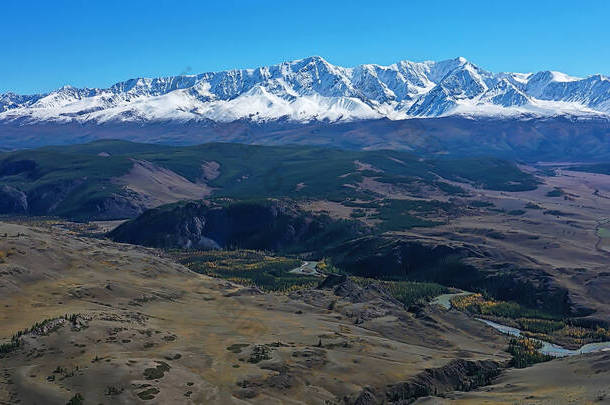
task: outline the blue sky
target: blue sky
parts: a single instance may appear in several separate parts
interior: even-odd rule
[[[407,1],[358,1],[253,1],[112,1],[29,1],[3,0],[0,9],[0,92],[34,93],[48,91],[66,84],[82,87],[106,87],[115,82],[138,76],[152,77],[266,65],[318,54],[332,63],[347,66],[363,63],[389,64],[399,60],[439,60],[462,56],[491,71],[516,71],[559,70],[573,75],[610,74],[610,1],[522,0],[502,1]]]

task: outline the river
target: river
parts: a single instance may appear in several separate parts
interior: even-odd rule
[[[563,357],[595,352],[602,351],[610,351],[610,341],[592,343],[586,344],[575,350],[567,349],[561,346],[537,339],[533,339],[543,344],[539,350],[541,353],[555,357]],[[495,322],[480,318],[475,318],[475,319],[492,327],[502,333],[513,336],[518,337],[522,336],[521,330],[516,328],[500,324]],[[451,309],[451,301],[454,297],[461,296],[470,295],[473,293],[467,292],[462,292],[460,293],[446,294],[440,295],[433,299],[431,303],[439,305],[446,309]]]
[[[541,353],[555,357],[563,357],[600,351],[610,351],[610,341],[592,343],[586,344],[575,350],[567,349],[561,346],[537,339],[533,339],[543,344],[539,350]],[[484,319],[478,318],[474,318],[486,324],[503,333],[517,337],[522,336],[521,330]]]

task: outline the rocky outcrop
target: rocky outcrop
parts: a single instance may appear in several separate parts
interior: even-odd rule
[[[226,248],[241,248],[296,252],[313,251],[329,244],[335,244],[364,233],[364,227],[353,221],[334,220],[325,215],[316,215],[304,212],[292,201],[284,200],[265,199],[256,201],[236,202],[219,201],[215,203],[193,202],[174,204],[149,210],[137,218],[122,225],[108,235],[116,241],[162,248],[190,248],[203,249]]]
[[[359,285],[347,276],[330,274],[315,289],[295,291],[290,297],[302,300],[311,305],[336,310],[353,320],[355,324],[360,324],[366,321],[390,315],[404,320],[406,315],[404,304],[392,296],[380,283],[372,282],[363,286]],[[342,303],[336,306],[339,297]],[[332,294],[328,294],[328,290],[332,290]]]
[[[319,289],[329,289],[341,286],[345,283],[350,282],[348,276],[343,274],[339,275],[340,274],[330,274],[316,287]]]
[[[317,287],[319,289],[333,289],[334,294],[347,300],[353,303],[364,303],[379,300],[395,307],[402,308],[401,302],[397,300],[387,291],[380,285],[376,283],[372,283],[365,286],[359,286],[346,275],[335,275],[331,274],[324,279]]]
[[[82,219],[89,220],[108,220],[134,217],[142,213],[144,207],[133,199],[117,194],[89,199],[75,210],[70,209],[70,194],[80,186],[82,182],[60,182],[60,183],[38,187],[26,192],[9,185],[0,185],[0,214],[19,215],[58,215],[78,220]]]
[[[347,402],[354,405],[397,404],[409,404],[422,397],[439,395],[454,391],[469,391],[488,384],[499,375],[503,367],[500,363],[489,360],[472,361],[456,358],[443,367],[427,369],[408,380],[377,389],[370,387],[366,387],[354,398]]]
[[[118,194],[113,194],[111,196],[88,200],[83,206],[79,208],[77,215],[73,214],[68,216],[78,219],[90,220],[92,217],[96,220],[110,220],[128,218],[133,218],[140,214],[145,210],[145,206],[134,199]]]
[[[7,185],[0,185],[0,214],[26,214],[28,211],[28,205],[27,196],[25,193],[18,189]]]

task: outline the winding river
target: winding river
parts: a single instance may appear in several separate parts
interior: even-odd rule
[[[610,341],[585,344],[578,349],[573,350],[564,348],[564,347],[541,340],[534,339],[542,344],[542,346],[539,350],[541,353],[555,357],[563,357],[602,351],[610,351]],[[495,322],[480,318],[474,318],[477,320],[486,324],[504,334],[518,337],[522,336],[521,330],[516,328],[500,324]],[[460,293],[438,295],[431,303],[439,305],[446,309],[451,309],[451,300],[455,297],[473,294],[469,292],[462,292]]]
[[[610,351],[610,341],[592,343],[586,344],[575,350],[567,349],[561,346],[537,339],[533,339],[543,344],[539,350],[541,353],[555,357],[563,357],[600,351]],[[474,318],[484,323],[505,334],[519,337],[523,335],[519,329],[500,324],[487,320],[479,318]]]

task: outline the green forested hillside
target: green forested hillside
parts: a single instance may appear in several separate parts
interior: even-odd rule
[[[56,215],[78,219],[134,217],[148,206],[116,179],[129,173],[136,161],[146,161],[160,170],[168,170],[192,183],[204,183],[213,189],[213,195],[238,198],[283,197],[324,199],[338,201],[357,198],[365,200],[372,198],[370,190],[357,190],[355,186],[366,177],[381,183],[399,185],[425,185],[447,195],[459,195],[464,192],[461,188],[446,181],[467,182],[479,187],[497,190],[516,191],[536,188],[535,177],[521,171],[514,163],[497,159],[424,159],[408,152],[390,151],[352,151],[306,146],[263,146],[215,143],[184,147],[177,147],[134,143],[122,141],[98,141],[89,144],[53,147],[4,153],[0,153],[0,189],[4,202],[0,203],[0,214]],[[206,175],[204,165],[212,163],[217,170],[213,176]]]

